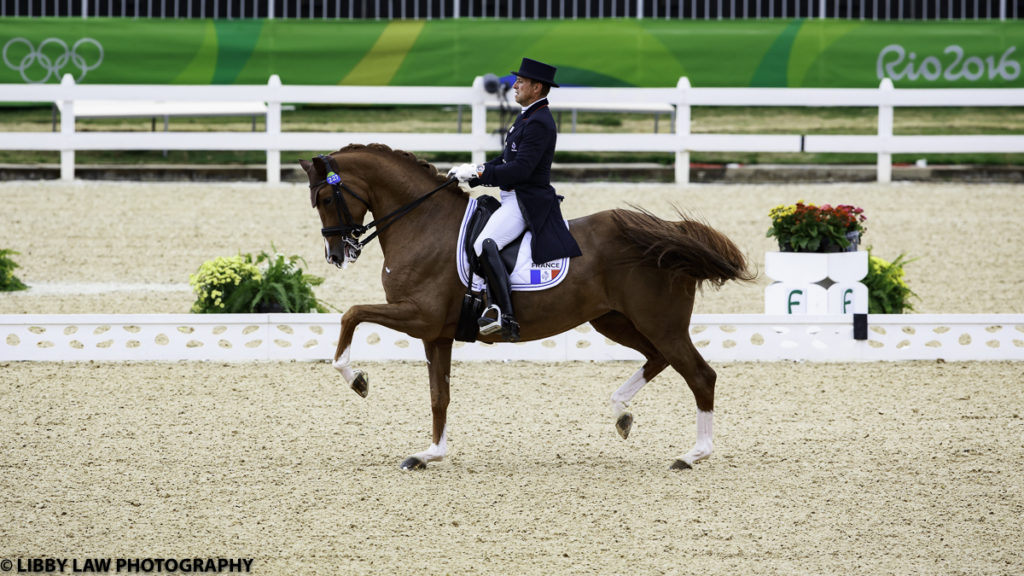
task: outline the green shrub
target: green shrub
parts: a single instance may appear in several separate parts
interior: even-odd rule
[[[23,282],[14,275],[13,271],[20,266],[9,257],[15,255],[21,255],[18,252],[7,249],[0,249],[0,291],[13,291],[24,290],[28,288]]]
[[[868,287],[869,313],[874,314],[900,314],[906,311],[914,311],[910,300],[918,297],[907,285],[904,279],[904,271],[903,266],[914,260],[907,260],[902,252],[892,263],[872,255],[869,248],[869,262],[868,273],[863,282]]]
[[[327,312],[326,308],[316,300],[312,288],[322,283],[324,279],[304,273],[297,263],[304,262],[299,256],[286,257],[280,254],[271,255],[264,251],[254,258],[251,254],[244,254],[233,257],[220,257],[203,263],[195,274],[191,275],[189,281],[197,298],[191,309],[192,313],[311,312]]]
[[[306,263],[298,256],[286,257],[279,253],[272,255],[262,251],[256,260],[258,265],[264,265],[258,291],[254,298],[258,310],[270,312],[327,312],[326,308],[316,300],[313,287],[323,283],[323,278],[304,273],[297,263]]]
[[[191,309],[192,313],[241,313],[252,312],[255,308],[254,297],[259,288],[260,272],[252,262],[250,255],[231,257],[220,257],[204,262],[194,274],[190,275],[189,282],[197,298]]]

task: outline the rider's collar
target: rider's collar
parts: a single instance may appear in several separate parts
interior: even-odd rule
[[[522,108],[522,113],[527,114],[536,109],[544,105],[548,104],[547,97],[542,97],[529,105]]]

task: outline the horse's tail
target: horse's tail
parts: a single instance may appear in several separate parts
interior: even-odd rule
[[[729,280],[750,281],[756,279],[756,273],[750,271],[746,258],[735,243],[723,234],[705,223],[680,213],[681,220],[674,222],[664,220],[645,210],[637,208],[636,210],[612,209],[612,218],[625,238],[642,250],[638,259],[640,264],[659,267],[677,275],[682,275],[696,280],[699,286],[705,281],[719,287]]]

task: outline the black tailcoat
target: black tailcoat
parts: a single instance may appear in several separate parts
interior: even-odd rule
[[[479,179],[479,184],[499,187],[504,190],[514,190],[528,228],[532,233],[532,256],[535,263],[543,263],[563,257],[581,256],[580,248],[571,235],[564,221],[559,205],[562,197],[557,195],[550,183],[551,171],[557,135],[555,123],[545,98],[534,104],[517,119],[507,135],[504,149],[501,155],[487,162],[483,175]]]

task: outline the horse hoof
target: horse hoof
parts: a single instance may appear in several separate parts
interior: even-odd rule
[[[693,468],[691,464],[681,459],[677,459],[670,467],[671,470],[687,470]]]
[[[361,398],[366,398],[368,394],[368,376],[364,373],[360,371],[356,371],[356,376],[351,384],[351,389],[357,393]]]
[[[633,416],[627,412],[620,415],[616,421],[615,426],[619,434],[623,439],[627,439],[633,423]]]
[[[415,457],[409,457],[401,463],[400,467],[403,471],[407,471],[418,470],[426,469],[427,463]]]

